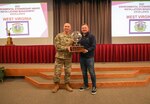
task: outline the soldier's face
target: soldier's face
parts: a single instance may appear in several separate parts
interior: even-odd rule
[[[81,28],[82,33],[85,33],[89,32],[89,29],[87,25],[83,25]]]
[[[71,25],[69,23],[65,23],[64,26],[64,31],[67,33],[71,31]]]

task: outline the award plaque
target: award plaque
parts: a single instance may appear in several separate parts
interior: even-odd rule
[[[6,45],[13,45],[13,42],[11,37],[10,36],[10,32],[11,28],[9,29],[6,28],[7,36],[8,34],[7,41]]]
[[[70,47],[70,51],[73,52],[83,52],[84,51],[84,47],[79,44],[78,42],[81,40],[82,36],[80,32],[79,31],[75,31],[71,34],[74,42],[73,46]]]

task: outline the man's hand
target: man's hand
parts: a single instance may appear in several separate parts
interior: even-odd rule
[[[67,48],[67,49],[70,53],[71,52],[70,47],[69,45]]]
[[[84,48],[83,53],[87,53],[88,51],[89,50],[85,49]]]

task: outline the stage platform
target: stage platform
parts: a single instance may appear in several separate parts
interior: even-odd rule
[[[45,63],[40,64],[42,63],[38,64],[13,64],[15,63],[7,64],[1,63],[0,66],[3,67],[1,66],[5,67],[6,76],[20,76],[31,75],[35,75],[37,72],[46,71],[52,70],[54,67],[54,63],[44,64]],[[105,70],[110,69],[114,69],[118,68],[119,69],[132,67],[133,68],[137,68],[144,67],[142,68],[150,67],[150,61],[140,61],[136,62],[95,62],[95,68],[99,68],[103,69],[104,68]],[[78,63],[72,63],[72,68],[79,68],[80,70],[80,64]]]
[[[98,88],[103,87],[123,87],[144,86],[150,83],[150,62],[111,62],[103,63],[105,62],[101,63],[95,63],[95,68],[97,80],[97,86]],[[50,63],[52,64],[2,64],[0,65],[5,67],[5,70],[6,76],[24,76],[25,80],[30,83],[39,88],[50,89],[54,86],[53,81],[53,75],[54,63]],[[78,88],[81,86],[82,86],[83,81],[82,80],[82,74],[81,72],[79,63],[73,63],[72,65],[71,82],[71,86],[74,88]],[[61,88],[63,88],[64,83],[63,78],[64,80],[64,73],[62,70],[61,83]],[[89,77],[89,84],[91,87],[90,75]]]

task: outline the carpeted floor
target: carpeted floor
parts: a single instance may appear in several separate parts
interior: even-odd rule
[[[99,88],[96,95],[91,95],[90,90],[81,92],[77,89],[76,89],[72,92],[67,92],[66,90],[62,89],[57,92],[58,93],[53,94],[50,90],[42,89],[37,88],[29,84],[22,78],[8,78],[2,83],[0,83],[0,104],[150,104],[150,85],[149,85],[142,87],[131,87],[111,88]]]

